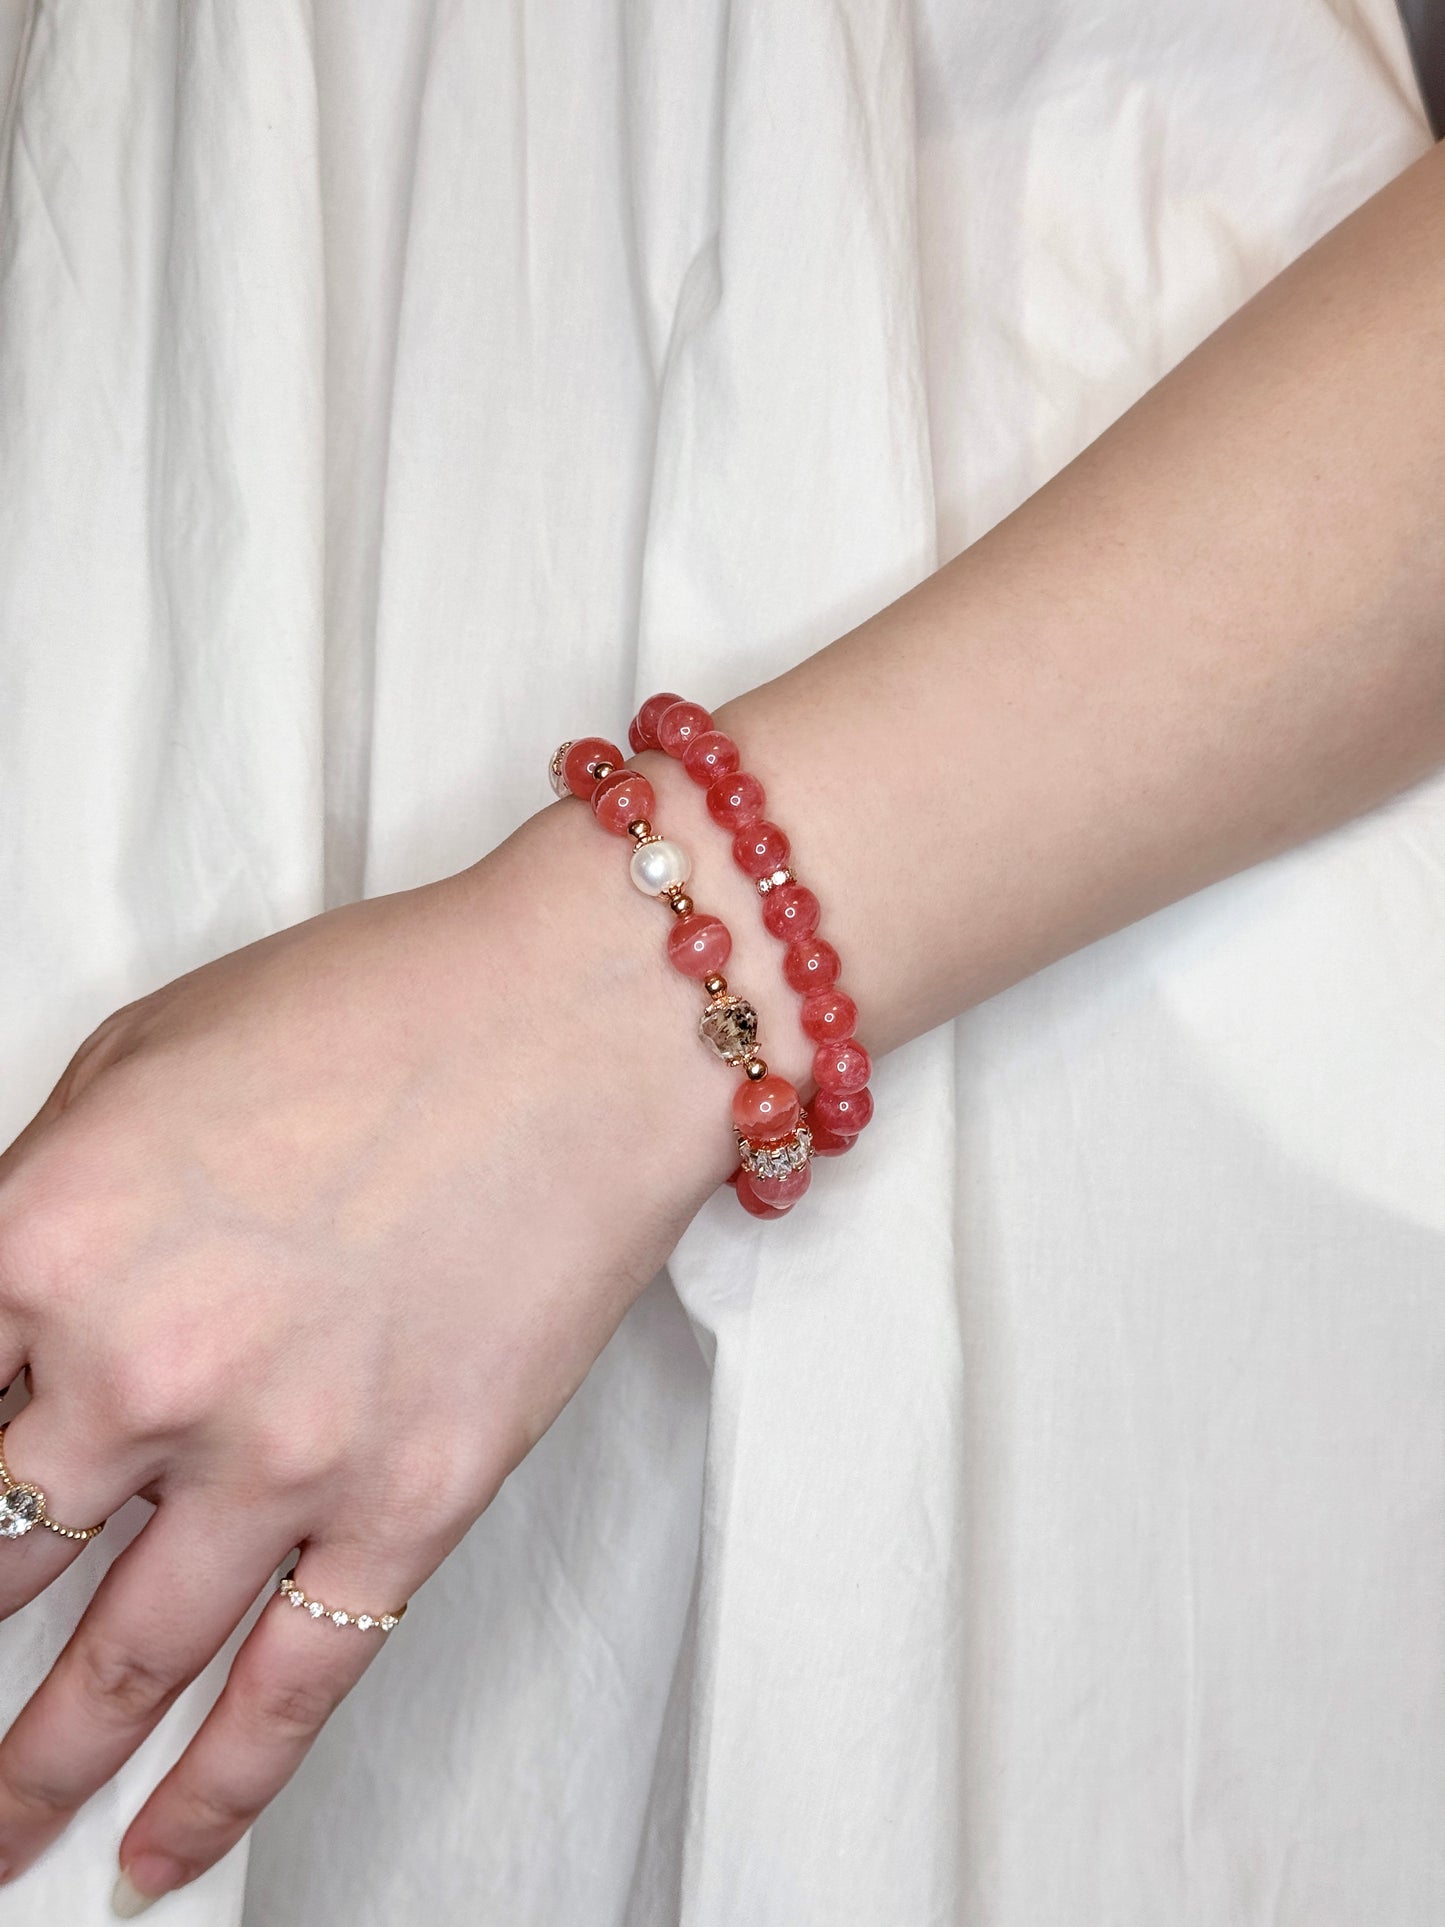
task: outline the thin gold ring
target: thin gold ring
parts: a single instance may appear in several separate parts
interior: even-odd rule
[[[314,1619],[324,1619],[339,1628],[354,1627],[364,1632],[375,1629],[387,1634],[397,1625],[408,1609],[406,1603],[392,1611],[379,1613],[355,1612],[328,1606],[318,1599],[308,1596],[295,1582],[290,1572],[278,1578],[278,1595],[284,1596],[292,1607],[303,1609]]]
[[[0,1538],[11,1539],[23,1536],[37,1526],[42,1526],[63,1538],[83,1543],[100,1534],[106,1521],[84,1529],[64,1526],[49,1515],[46,1496],[41,1488],[29,1482],[15,1480],[4,1457],[3,1444],[8,1424],[0,1425],[0,1475],[4,1488],[0,1495]]]

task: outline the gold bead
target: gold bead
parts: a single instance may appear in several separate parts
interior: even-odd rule
[[[755,1056],[745,1061],[742,1067],[745,1076],[748,1080],[756,1082],[761,1080],[768,1075],[768,1067],[764,1059]]]
[[[615,772],[616,767],[604,759],[588,765],[589,772],[598,784]]]
[[[725,977],[719,974],[712,974],[705,979],[703,986],[710,996],[715,998],[723,995],[727,989],[727,981]]]
[[[640,842],[652,836],[652,827],[647,818],[638,818],[627,825],[628,834]]]
[[[692,898],[684,891],[679,890],[670,897],[670,906],[674,914],[681,917],[691,914],[694,907]]]

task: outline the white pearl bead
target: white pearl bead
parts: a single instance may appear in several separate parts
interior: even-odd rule
[[[674,841],[663,839],[652,843],[640,845],[633,853],[630,863],[630,872],[633,883],[644,894],[655,896],[686,881],[690,871],[690,863],[686,851]]]

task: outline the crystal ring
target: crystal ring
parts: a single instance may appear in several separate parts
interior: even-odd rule
[[[8,1424],[0,1426],[0,1477],[4,1488],[0,1495],[0,1538],[17,1539],[40,1525],[63,1538],[84,1543],[101,1532],[105,1522],[84,1528],[64,1526],[49,1515],[46,1497],[41,1488],[29,1482],[18,1481],[11,1475],[2,1447]]]
[[[312,1618],[327,1621],[339,1628],[353,1627],[364,1632],[375,1629],[387,1634],[397,1625],[407,1610],[405,1602],[397,1610],[375,1614],[329,1607],[319,1600],[305,1594],[289,1572],[278,1580],[278,1593],[286,1598],[293,1608],[302,1609]]]

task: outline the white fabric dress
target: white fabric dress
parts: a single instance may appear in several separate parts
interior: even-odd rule
[[[203,959],[336,901],[455,870],[542,803],[550,747],[668,685],[717,701],[783,668],[899,593],[1031,493],[1252,292],[1429,145],[1391,0],[3,0],[0,194],[0,1128],[20,1128],[82,1034],[113,1006]],[[1050,967],[879,1066],[878,1119],[833,1196],[778,1226],[709,1205],[554,1427],[433,1583],[252,1838],[154,1920],[194,1927],[1440,1927],[1445,1877],[1445,781]],[[122,1828],[217,1688],[214,1670],[34,1870],[0,1895],[0,1927],[100,1927]],[[124,1536],[122,1525],[0,1633],[0,1716],[20,1705]]]

